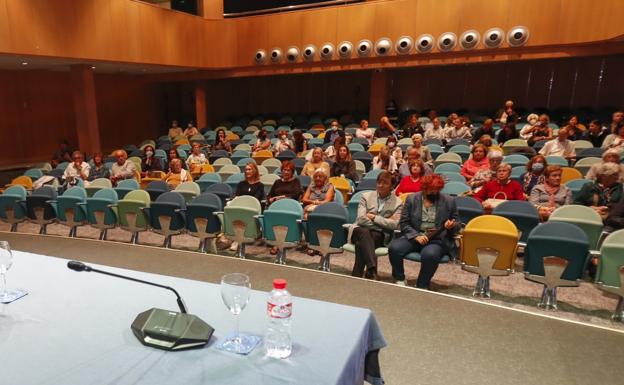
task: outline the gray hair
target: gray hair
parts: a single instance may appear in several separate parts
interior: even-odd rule
[[[490,150],[487,155],[488,159],[501,158],[503,158],[503,155],[501,151],[495,150]]]
[[[620,171],[620,166],[619,164],[611,163],[604,163],[600,165],[596,171],[596,174],[598,178],[604,176],[611,176],[619,174],[621,170]]]
[[[509,170],[510,172],[512,169],[512,168],[511,164],[503,162],[503,163],[500,164],[497,168],[497,170],[502,169],[500,168],[505,168]]]

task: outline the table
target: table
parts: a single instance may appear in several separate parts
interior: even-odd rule
[[[28,289],[30,294],[14,303],[2,306],[0,314],[0,382],[4,384],[230,384],[354,384],[363,382],[365,355],[386,346],[375,317],[370,310],[295,297],[293,308],[293,355],[285,360],[266,358],[261,346],[245,357],[215,349],[234,325],[234,319],[222,303],[218,285],[197,281],[94,265],[106,270],[168,285],[177,289],[186,302],[189,312],[198,316],[216,329],[210,343],[203,349],[178,352],[167,352],[143,346],[131,333],[130,324],[138,313],[153,307],[177,310],[175,295],[165,290],[93,273],[77,273],[66,268],[67,260],[14,251],[14,263],[8,275],[8,286]],[[266,326],[265,306],[267,293],[252,290],[249,306],[241,313],[240,326],[243,332],[262,335]],[[297,287],[291,289],[296,295]]]

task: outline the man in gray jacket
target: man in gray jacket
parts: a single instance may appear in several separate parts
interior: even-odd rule
[[[356,226],[353,230],[351,240],[355,247],[355,261],[352,276],[362,277],[366,266],[366,278],[377,279],[377,257],[375,253],[375,249],[383,246],[394,230],[398,229],[402,203],[392,192],[393,177],[391,173],[384,171],[378,175],[376,191],[365,192],[361,196],[357,212]]]

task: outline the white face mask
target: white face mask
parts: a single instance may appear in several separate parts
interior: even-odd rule
[[[393,148],[395,147],[396,143],[392,142],[393,143],[388,143],[388,147]]]
[[[151,151],[146,151],[146,156],[149,157],[153,156],[153,152]]]

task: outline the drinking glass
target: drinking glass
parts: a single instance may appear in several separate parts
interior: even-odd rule
[[[2,291],[0,294],[0,302],[10,302],[16,294],[12,293],[7,290],[6,277],[7,272],[12,265],[12,253],[8,241],[0,241],[0,275],[2,275],[3,287]]]
[[[224,342],[223,347],[225,350],[237,353],[243,353],[248,351],[251,343],[248,337],[239,332],[239,315],[246,306],[250,297],[250,280],[247,275],[239,273],[225,274],[221,280],[221,296],[224,303],[231,313],[234,314],[236,320],[234,332],[230,338]]]

